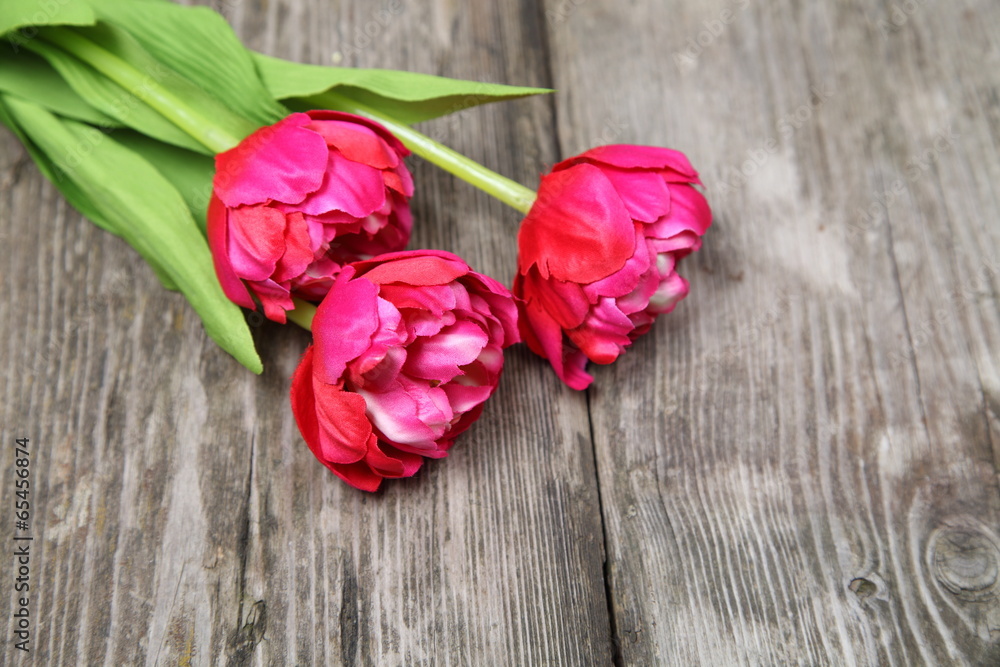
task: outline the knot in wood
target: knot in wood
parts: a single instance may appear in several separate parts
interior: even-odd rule
[[[849,589],[858,596],[858,599],[865,600],[875,595],[878,591],[878,585],[870,580],[865,578],[854,578],[849,585]]]
[[[934,538],[932,548],[932,564],[934,575],[938,582],[949,591],[961,599],[971,601],[997,597],[998,589],[998,577],[1000,577],[1000,549],[990,536],[967,527],[941,530]]]

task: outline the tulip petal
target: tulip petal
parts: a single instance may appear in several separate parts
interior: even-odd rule
[[[399,162],[399,156],[372,129],[354,122],[342,121],[315,121],[308,127],[322,136],[328,145],[340,151],[347,159],[381,169],[395,168]]]
[[[377,491],[380,486],[383,477],[373,470],[371,466],[365,461],[345,465],[341,464],[329,464],[327,467],[336,475],[349,485],[362,491],[373,492]]]
[[[278,282],[287,281],[294,279],[302,275],[312,263],[314,259],[308,227],[301,213],[293,213],[285,217],[286,226],[284,236],[284,252],[275,269],[273,279]]]
[[[447,454],[447,450],[451,447],[456,437],[464,432],[480,417],[485,405],[485,401],[480,403],[461,416],[455,424],[449,429],[448,438],[439,440],[438,444],[441,455],[436,458],[441,458]]]
[[[275,209],[264,206],[245,206],[229,210],[229,239],[228,248],[230,261],[237,274],[246,280],[261,281],[271,277],[285,250],[285,232],[286,222],[284,214]]]
[[[584,320],[590,308],[591,304],[582,287],[575,283],[559,281],[555,279],[545,280],[540,277],[537,270],[530,270],[524,278],[524,292],[526,297],[535,301],[564,329],[576,328]],[[600,282],[611,280],[619,276],[621,272],[618,272]]]
[[[692,231],[700,237],[704,235],[712,222],[712,213],[706,198],[691,185],[671,185],[671,213],[645,229],[646,234],[655,238],[666,239],[686,231]]]
[[[491,318],[503,328],[503,340],[497,340],[503,347],[507,347],[520,341],[520,335],[518,325],[518,311],[517,304],[505,287],[504,294],[489,292],[479,292],[478,296],[486,305],[486,309],[479,306],[475,300],[473,306],[476,311]]]
[[[300,431],[307,443],[318,445],[318,422],[315,411],[315,398],[313,386],[313,376],[315,347],[311,344],[306,350],[293,375],[291,386],[291,400],[292,410]]]
[[[630,172],[613,169],[606,169],[602,172],[611,181],[632,218],[643,222],[652,223],[671,211],[671,195],[664,180],[659,174],[652,172]]]
[[[524,279],[524,275],[518,274],[514,277],[512,289],[513,293],[518,300],[517,303],[519,311],[518,326],[522,341],[536,354],[543,357],[548,358],[546,351],[534,328],[534,324],[528,321],[528,301],[525,295],[523,287]],[[551,323],[558,327],[554,320]],[[533,305],[534,308],[539,308]]]
[[[393,384],[397,382],[399,374],[402,370],[407,358],[407,351],[401,347],[392,347],[385,351],[381,358],[366,368],[350,369],[350,379],[354,386],[361,387],[376,393],[390,390]],[[354,377],[356,373],[361,373],[358,377]]]
[[[257,308],[246,286],[235,272],[229,259],[228,246],[228,211],[222,201],[213,194],[209,205],[207,219],[207,236],[217,276],[224,292],[228,298],[238,305],[253,310]]]
[[[448,286],[453,292],[455,300],[455,305],[454,310],[458,313],[470,314],[472,310],[471,300],[468,290],[461,283],[456,281],[449,284]]]
[[[692,180],[696,180],[698,175],[685,154],[679,151],[661,147],[637,145],[618,144],[595,147],[575,157],[558,164],[554,169],[559,169],[566,163],[575,164],[581,161],[592,161],[624,169],[668,169]]]
[[[409,170],[405,168],[405,165],[401,165],[395,169],[402,182],[402,190],[400,190],[401,194],[408,198],[412,197],[414,192],[414,185],[412,175]]]
[[[387,478],[400,478],[413,476],[420,468],[424,459],[419,455],[403,451],[381,442],[376,446],[369,448],[365,461],[377,474]]]
[[[390,215],[390,228],[397,230],[403,238],[401,242],[395,245],[391,246],[387,244],[387,247],[404,248],[409,239],[412,228],[412,213],[407,198],[399,194],[390,193],[390,197],[392,201],[392,212]]]
[[[442,387],[448,397],[450,403],[455,414],[464,414],[484,402],[491,396],[494,391],[495,387],[490,385],[483,385],[471,386],[452,382]]]
[[[456,319],[454,312],[448,311],[439,316],[433,314],[426,310],[407,308],[403,312],[404,321],[410,338],[409,343],[418,336],[432,336],[438,333],[443,328],[455,323]]]
[[[454,291],[446,285],[416,286],[393,284],[383,284],[379,289],[380,295],[400,309],[405,308],[426,310],[439,317],[445,313],[454,309],[456,304]]]
[[[378,371],[370,376],[368,381],[386,383],[394,379],[405,360],[406,351],[401,347],[407,343],[408,335],[399,312],[391,303],[377,297],[378,326],[368,347],[348,364],[351,379],[361,385],[360,375],[366,376],[378,366]],[[387,364],[382,364],[391,353],[394,358]]]
[[[496,344],[503,345],[506,339],[506,333],[502,325],[491,313],[487,302],[480,295],[474,294],[469,296],[472,303],[472,310],[468,311],[464,311],[460,313],[462,319],[468,320],[474,322],[483,328],[486,332],[491,342]]]
[[[381,170],[350,160],[337,152],[330,152],[328,164],[321,185],[297,208],[307,215],[318,215],[332,211],[343,211],[357,218],[363,218],[382,207],[386,200],[386,190]]]
[[[316,379],[314,371],[316,349],[314,345],[308,347],[292,379],[291,395],[292,409],[301,433],[316,457],[325,464],[335,463],[344,464],[357,462],[364,458],[373,429],[365,414],[365,401],[361,396],[344,391],[341,387],[324,383]]]
[[[365,401],[361,396],[345,391],[338,387],[316,380],[314,375],[314,393],[316,397],[316,413],[319,427],[321,456],[324,461],[344,464],[353,463],[362,459],[368,451],[368,440],[372,433],[372,426],[365,414]]]
[[[537,265],[542,278],[552,276],[560,280],[585,284],[604,278],[620,269],[634,252],[635,244],[634,222],[613,185],[598,168],[587,164],[581,164],[543,177],[537,200],[522,223],[519,234],[519,270],[526,274],[531,265]]]
[[[383,171],[383,176],[386,186],[400,194],[408,198],[412,196],[414,191],[412,176],[404,164],[401,164],[393,170],[387,170]]]
[[[671,312],[679,301],[686,297],[689,291],[689,285],[687,281],[674,271],[660,282],[658,289],[650,299],[647,312],[659,314],[665,314]]]
[[[427,425],[426,421],[441,422],[444,416],[430,398],[426,396],[419,400],[419,392],[408,392],[401,381],[397,381],[388,391],[374,392],[361,387],[357,391],[365,399],[368,417],[382,438],[402,449],[424,455],[438,448],[433,441],[442,434],[437,434]]]
[[[415,401],[417,408],[417,418],[428,428],[433,432],[435,441],[444,435],[454,417],[454,415],[446,394],[440,387],[419,379],[413,379],[402,373],[399,378],[399,384]],[[437,449],[436,443],[432,443],[435,450]],[[424,453],[426,457],[435,455]]]
[[[380,210],[373,213],[362,219],[360,231],[369,237],[373,237],[380,231],[388,225],[388,216],[389,210],[384,211]],[[388,202],[383,205],[383,209],[389,209]]]
[[[467,375],[474,383],[495,385],[498,378],[502,370],[504,360],[502,348],[498,345],[493,344],[485,346],[475,363],[462,368],[466,371],[466,375],[455,379],[464,384],[472,384],[461,381]],[[481,368],[486,375],[485,379],[476,371]]]
[[[481,326],[469,321],[459,321],[443,329],[435,336],[417,338],[408,348],[408,355],[404,371],[412,377],[446,382],[463,372],[458,367],[474,362],[490,340]]]
[[[640,278],[634,290],[628,294],[616,298],[616,304],[623,314],[628,315],[645,310],[649,304],[649,300],[655,293],[659,286],[661,278],[657,269],[650,267]],[[671,255],[667,254],[660,257],[665,258],[661,263],[658,259],[658,264],[672,263],[673,259]]]
[[[420,255],[409,258],[399,259],[391,262],[383,261],[367,271],[359,270],[359,275],[363,275],[367,281],[380,285],[395,283],[416,286],[439,286],[446,285],[467,274],[470,270],[467,264],[455,256],[445,257],[438,255]]]
[[[318,189],[323,181],[329,151],[322,136],[305,128],[311,121],[306,114],[294,113],[274,125],[259,129],[234,148],[216,155],[216,173],[213,181],[215,192],[227,207],[258,204],[271,200],[292,204],[302,202],[308,194]]]
[[[503,352],[499,346],[492,344],[486,347],[474,362],[462,367],[464,374],[457,376],[449,383],[445,387],[455,384],[466,386],[489,386],[496,387],[503,367]]]
[[[307,271],[290,282],[290,289],[295,296],[304,300],[314,302],[320,302],[329,291],[335,281],[329,275],[336,276],[336,270],[327,271],[316,276],[311,276],[312,266]]]
[[[339,276],[330,291],[319,306],[313,324],[313,329],[318,358],[317,367],[319,378],[335,384],[344,373],[347,363],[361,355],[370,345],[379,325],[377,288],[365,279],[351,280],[352,271],[349,266]]]
[[[344,112],[325,110],[313,110],[306,113],[314,121],[344,121],[371,129],[395,152],[402,157],[410,156],[410,151],[400,142],[398,138],[379,123],[364,117]]]
[[[649,238],[650,244],[655,252],[660,253],[668,252],[674,254],[679,259],[694,251],[700,249],[702,243],[701,238],[693,232],[685,231],[666,239]]]
[[[631,342],[629,335],[634,328],[631,321],[617,306],[613,298],[601,298],[597,305],[593,307],[582,325],[578,328],[566,331],[566,335],[591,361],[601,364],[611,364]]]
[[[379,324],[372,340],[371,347],[378,350],[380,355],[388,348],[402,345],[407,339],[407,332],[400,311],[390,302],[377,296],[377,308]]]
[[[587,356],[580,350],[571,344],[567,344],[563,365],[564,369],[562,379],[566,385],[573,389],[580,390],[586,389],[593,380],[593,377],[585,371],[588,360]]]
[[[529,300],[524,307],[525,316],[519,320],[525,340],[533,350],[548,359],[558,377],[572,389],[581,390],[586,389],[592,381],[592,377],[584,371],[585,360],[580,364],[579,356],[573,356],[572,350],[564,350],[562,328],[541,308]],[[564,363],[565,358],[571,359],[574,363]]]
[[[360,228],[360,224],[358,218],[342,211],[329,211],[318,215],[305,215],[305,219],[310,226],[318,229],[327,236],[326,241],[331,240],[333,236],[339,233],[343,233],[341,230],[346,227],[356,226],[356,229],[350,231],[355,234]],[[301,212],[301,207],[280,205],[275,207],[281,209],[288,213],[297,212]]]
[[[621,297],[632,292],[640,282],[643,276],[650,271],[650,257],[648,245],[640,232],[637,232],[635,252],[628,260],[621,270],[603,279],[585,286],[583,290],[591,304],[596,304],[601,297]],[[565,328],[573,328],[579,323],[577,323]]]
[[[277,283],[273,280],[269,279],[262,281],[253,281],[248,284],[263,307],[266,318],[282,324],[286,322],[286,311],[294,308],[294,303],[291,297],[289,285]]]
[[[481,292],[481,289],[476,289],[476,287],[480,287],[495,295],[501,296],[509,299],[510,293],[506,287],[498,281],[488,275],[476,273],[470,270],[469,274],[463,278],[463,284],[470,283],[474,286],[469,292]]]

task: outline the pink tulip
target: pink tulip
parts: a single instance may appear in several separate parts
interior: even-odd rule
[[[408,200],[413,191],[411,176],[401,159],[410,153],[392,134],[376,123],[352,114],[325,111],[292,114],[276,124],[258,130],[233,149],[216,156],[216,172],[208,216],[208,236],[220,282],[229,299],[242,306],[255,310],[255,297],[262,305],[267,318],[284,323],[285,311],[293,308],[292,295],[317,302],[326,294],[342,264],[385,252],[402,250],[410,239],[411,219]]]
[[[520,324],[523,337],[532,350],[548,359],[559,377],[573,389],[585,389],[593,379],[584,369],[588,359],[599,364],[612,364],[637,337],[647,331],[658,315],[669,312],[688,292],[688,282],[675,271],[680,259],[701,247],[701,237],[711,224],[711,210],[703,195],[692,186],[701,180],[683,153],[663,148],[623,145],[598,147],[556,165],[542,180],[537,199],[524,220],[519,233],[519,258],[513,293],[523,300]]]
[[[377,489],[382,479],[413,476],[426,458],[443,458],[456,437],[474,422],[496,388],[503,366],[503,348],[518,341],[517,309],[507,289],[489,277],[473,272],[459,257],[443,251],[423,250],[389,254],[345,266],[320,306],[313,322],[314,344],[308,348],[292,380],[292,409],[303,437],[315,456],[346,483],[369,492]]]

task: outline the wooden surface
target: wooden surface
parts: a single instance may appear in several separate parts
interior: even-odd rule
[[[527,185],[556,160],[601,143],[650,143],[683,149],[702,172],[716,217],[702,251],[681,264],[692,295],[614,366],[595,369],[595,387],[583,394],[562,388],[545,364],[521,347],[511,350],[499,393],[449,457],[373,496],[352,491],[317,464],[296,431],[287,402],[289,378],[308,338],[303,332],[266,323],[255,331],[267,370],[256,378],[213,345],[180,295],[165,292],[135,253],[70,210],[9,133],[0,131],[0,443],[0,540],[13,535],[13,439],[31,437],[33,490],[32,653],[26,656],[4,643],[0,664],[387,665],[693,665],[983,665],[1000,663],[1000,299],[1000,7],[994,2],[727,0],[685,3],[650,0],[505,0],[495,3],[326,0],[229,0],[218,4],[248,45],[276,56],[319,62],[407,69],[463,78],[559,88],[554,96],[480,108],[422,126],[429,134]],[[507,283],[514,272],[518,214],[415,159],[417,229],[412,246],[446,248]],[[0,565],[0,600],[12,599],[13,560]],[[14,629],[4,606],[4,640]]]

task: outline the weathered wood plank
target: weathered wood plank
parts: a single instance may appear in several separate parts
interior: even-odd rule
[[[546,368],[521,349],[511,353],[504,383],[479,425],[464,436],[448,461],[430,465],[419,477],[367,497],[346,487],[317,464],[297,434],[288,405],[288,379],[309,338],[303,332],[267,325],[257,331],[267,369],[263,377],[253,377],[209,342],[181,297],[163,291],[135,253],[74,214],[39,176],[9,133],[2,134],[0,228],[6,240],[2,308],[3,442],[27,434],[39,454],[32,464],[36,563],[33,593],[35,664],[468,664],[474,662],[601,665],[610,658],[610,634],[602,572],[602,534],[585,398],[562,389]],[[248,43],[269,53],[327,64],[339,48],[347,64],[403,68],[492,81],[547,85],[540,16],[532,3],[509,2],[470,10],[442,2],[427,7],[391,2],[381,5],[290,2],[226,3],[222,6]],[[483,271],[508,282],[514,265],[516,214],[416,160],[418,228],[413,246],[455,250]],[[478,159],[527,182],[555,157],[550,101],[540,100],[466,113],[428,129]],[[3,477],[0,496],[11,497],[11,477]],[[0,596],[10,600],[10,578],[2,578]],[[5,447],[0,464],[10,471],[13,454]]]
[[[809,3],[775,2],[631,3],[627,12],[590,2],[548,2],[561,147],[567,156],[590,146],[603,131],[614,141],[666,144],[685,150],[702,170],[717,217],[704,250],[686,263],[693,295],[618,364],[598,371],[591,406],[605,523],[615,632],[623,664],[991,664],[1000,658],[1000,606],[997,602],[1000,518],[997,476],[998,234],[998,9],[993,3]]]
[[[214,663],[223,652],[236,618],[239,536],[244,527],[246,487],[250,466],[247,433],[240,421],[214,417],[241,413],[241,393],[225,391],[252,382],[209,342],[182,297],[164,291],[139,257],[122,243],[79,217],[37,172],[13,137],[3,132],[0,204],[3,254],[0,364],[5,370],[0,388],[2,459],[3,535],[13,545],[14,438],[29,437],[31,448],[31,654],[34,664]],[[5,563],[0,595],[6,604],[14,599],[11,558]],[[11,646],[13,606],[4,620],[4,656],[21,655]]]
[[[363,496],[345,487],[315,464],[296,432],[285,403],[286,383],[271,383],[257,401],[260,435],[255,439],[244,614],[256,600],[267,605],[267,627],[262,644],[254,651],[254,664],[471,664],[475,663],[600,664],[610,660],[610,639],[602,572],[602,536],[585,399],[560,388],[551,374],[521,349],[509,354],[503,384],[478,424],[462,438],[447,461],[429,464],[416,480],[387,485],[377,496]],[[540,44],[541,17],[531,2],[510,1],[490,5],[390,2],[379,3],[271,2],[265,8],[249,3],[232,8],[231,20],[250,45],[275,55],[316,63],[399,68],[478,80],[547,86],[546,69]],[[413,160],[416,183],[414,247],[436,247],[457,252],[478,268],[509,283],[515,264],[517,214],[427,164]],[[555,157],[550,101],[542,99],[470,111],[424,126],[430,134],[480,161],[527,182]],[[298,344],[274,353],[270,368],[288,378],[307,337],[300,335]]]
[[[314,62],[402,68],[484,80],[558,86],[559,96],[465,112],[424,129],[471,156],[530,185],[547,164],[595,144],[628,141],[681,147],[702,170],[717,214],[704,250],[685,263],[693,295],[614,367],[599,370],[589,397],[607,538],[614,642],[623,664],[988,664],[1000,659],[998,452],[1000,448],[1000,317],[998,10],[983,0],[946,8],[921,4],[708,2],[698,5],[510,0],[496,5],[284,1],[220,3],[243,37],[264,52]],[[586,397],[562,390],[541,361],[515,349],[499,394],[449,459],[372,497],[355,494],[323,471],[303,446],[287,408],[288,378],[308,337],[270,324],[258,330],[268,371],[254,378],[211,344],[180,297],[164,292],[134,252],[71,212],[7,133],[0,136],[0,238],[4,239],[0,310],[0,438],[32,437],[35,664],[438,664],[500,663],[605,664],[611,654],[602,569],[602,535]],[[505,282],[513,271],[518,216],[416,159],[416,247],[449,248]],[[0,497],[12,498],[12,479],[3,477]],[[0,467],[10,471],[14,455],[4,447]],[[11,579],[3,577],[0,598],[11,600]]]

